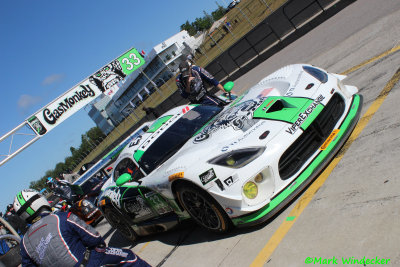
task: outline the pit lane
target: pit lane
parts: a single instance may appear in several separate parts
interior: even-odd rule
[[[217,235],[204,231],[190,221],[171,231],[142,238],[132,243],[110,228],[105,220],[96,227],[105,237],[110,246],[130,248],[154,266],[251,266],[306,266],[307,257],[326,259],[337,258],[390,258],[388,265],[400,266],[400,229],[399,198],[400,122],[398,107],[400,100],[400,83],[395,80],[400,64],[400,2],[396,0],[377,1],[373,0],[358,0],[304,36],[235,81],[234,91],[239,95],[264,77],[283,66],[294,63],[309,63],[326,69],[331,72],[342,73],[349,72],[344,83],[357,86],[364,98],[364,104],[359,125],[364,124],[354,139],[350,138],[349,143],[339,154],[340,160],[326,169],[325,180],[316,180],[308,189],[317,186],[314,193],[309,196],[306,190],[285,209],[271,220],[260,226],[243,229],[237,229],[226,235]],[[284,225],[291,220],[289,227]]]

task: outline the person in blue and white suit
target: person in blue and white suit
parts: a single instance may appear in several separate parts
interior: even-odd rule
[[[104,240],[98,232],[75,215],[70,212],[65,212],[51,213],[51,209],[47,200],[36,190],[29,189],[19,192],[15,198],[13,205],[17,215],[31,225],[21,241],[21,248],[22,266],[100,266],[111,264],[114,266],[151,266],[136,255],[130,250],[110,247],[106,247]]]

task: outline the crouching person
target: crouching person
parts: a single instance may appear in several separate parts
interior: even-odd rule
[[[34,190],[28,189],[18,193],[14,201],[14,208],[17,214],[28,223],[32,224],[29,228],[21,242],[21,248],[22,266],[100,266],[110,264],[114,266],[149,266],[146,262],[133,253],[131,250],[108,247],[105,246],[104,240],[98,232],[75,215],[69,212],[65,212],[51,213],[51,209],[47,200],[38,192]]]

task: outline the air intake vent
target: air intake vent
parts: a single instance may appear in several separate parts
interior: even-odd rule
[[[282,180],[286,180],[296,173],[301,167],[319,148],[330,134],[334,128],[335,125],[343,114],[345,110],[345,104],[343,99],[339,94],[334,94],[331,99],[318,116],[307,129],[285,152],[281,157],[279,163],[279,173]]]
[[[265,112],[268,113],[279,111],[283,109],[285,107],[283,101],[279,100],[278,100]]]

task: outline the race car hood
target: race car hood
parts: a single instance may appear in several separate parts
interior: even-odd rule
[[[226,152],[246,148],[266,146],[266,147],[287,146],[295,140],[300,133],[299,129],[306,129],[323,108],[323,104],[328,101],[328,95],[324,95],[317,89],[321,86],[321,82],[303,70],[301,64],[281,69],[266,78],[241,96],[233,103],[227,107],[188,141],[167,163],[164,170],[169,174],[196,166],[200,162],[204,163]],[[273,140],[276,135],[286,132],[285,139]],[[303,76],[308,75],[308,80]]]
[[[210,122],[193,138],[192,143],[224,151],[231,150],[227,147],[232,147],[239,143],[243,146],[251,146],[259,144],[259,135],[268,131],[268,138],[262,138],[268,141],[282,131],[286,131],[292,135],[300,128],[306,128],[320,112],[323,107],[321,103],[326,101],[326,97],[318,92],[318,88],[322,83],[301,69],[301,65],[294,65],[296,66],[286,67],[272,74],[245,93],[236,101],[226,108],[216,117]],[[300,82],[300,78],[305,75],[311,76],[307,79],[302,79],[306,81]],[[262,120],[263,122],[262,131],[256,130],[259,126]],[[246,138],[254,134],[260,134],[256,137]],[[288,76],[294,76],[289,79]],[[249,140],[244,142],[245,138]],[[286,82],[289,80],[293,83]]]

